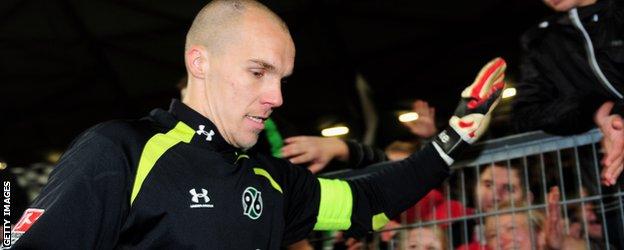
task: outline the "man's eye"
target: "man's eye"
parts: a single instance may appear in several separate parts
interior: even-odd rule
[[[264,76],[264,73],[260,71],[252,71],[252,73],[256,78],[260,78]]]

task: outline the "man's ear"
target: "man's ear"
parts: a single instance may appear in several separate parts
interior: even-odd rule
[[[208,56],[207,51],[203,46],[192,45],[185,53],[185,61],[186,67],[190,75],[191,75],[195,78],[203,79],[205,76],[205,72],[208,68]]]

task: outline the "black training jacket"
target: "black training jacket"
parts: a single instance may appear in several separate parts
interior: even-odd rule
[[[307,170],[295,167],[285,160],[257,154],[247,154],[227,144],[211,121],[175,99],[169,111],[156,110],[142,120],[106,122],[89,129],[76,139],[52,172],[49,183],[15,226],[12,233],[13,249],[276,249],[305,238],[312,230],[346,230],[350,234],[356,236],[381,227],[391,218],[415,203],[449,175],[449,168],[436,149],[431,145],[403,161],[386,163],[387,168],[368,178],[351,181],[318,179]]]

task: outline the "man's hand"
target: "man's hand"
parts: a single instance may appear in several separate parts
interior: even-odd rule
[[[544,231],[547,247],[546,249],[561,249],[564,239],[563,225],[562,223],[559,204],[560,194],[558,187],[554,186],[556,187],[552,187],[547,197],[547,208],[548,212],[544,227]]]
[[[384,224],[383,230],[387,230],[382,232],[381,231],[380,237],[381,235],[381,240],[384,242],[390,242],[398,232],[397,230],[392,230],[401,226],[401,224],[393,220],[390,220],[385,226]]]
[[[419,137],[424,138],[428,138],[433,136],[437,133],[437,129],[435,125],[435,108],[429,106],[427,102],[420,100],[416,100],[412,106],[412,111],[418,113],[418,119],[413,121],[404,123],[405,126],[409,128],[411,133]]]
[[[482,135],[483,135],[489,124],[490,116],[491,111],[495,108],[500,100],[500,96],[505,85],[504,81],[506,66],[506,62],[501,58],[495,58],[489,62],[481,69],[474,82],[461,93],[462,100],[456,109],[453,117],[451,117],[450,124],[462,137],[467,142],[472,143],[478,139]]]
[[[289,160],[292,164],[300,164],[309,163],[308,169],[313,173],[316,173],[322,170],[333,158],[343,161],[347,161],[349,156],[348,147],[346,143],[340,139],[332,137],[300,136],[286,138],[284,141],[286,145],[282,149],[282,157]]]
[[[450,128],[444,130],[434,138],[434,145],[439,151],[443,151],[446,156],[441,155],[449,165],[460,154],[464,147],[475,142],[480,136],[484,134],[488,126],[492,110],[496,107],[499,102],[504,86],[504,72],[506,68],[506,62],[501,58],[495,58],[489,62],[481,69],[473,83],[465,89],[461,94],[462,98],[454,114],[449,121]]]
[[[353,250],[364,249],[365,246],[363,242],[351,237],[345,240],[344,237],[344,232],[340,231],[335,236],[334,242],[337,243],[343,242],[347,250]]]
[[[614,103],[612,102],[605,102],[597,111],[594,118],[596,124],[604,135],[601,143],[604,154],[603,158],[601,162],[604,167],[601,175],[603,184],[609,186],[615,184],[624,167],[624,122],[621,116],[616,114],[611,115],[610,113]]]
[[[573,236],[564,233],[564,221],[561,217],[559,202],[560,198],[560,192],[558,186],[552,187],[547,196],[547,207],[548,213],[544,225],[544,234],[546,242],[544,249],[550,250],[567,249],[585,249],[585,243],[583,239],[574,238]]]

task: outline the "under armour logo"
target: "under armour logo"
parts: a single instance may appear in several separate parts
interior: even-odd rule
[[[198,193],[196,189],[194,188],[189,190],[189,192],[192,196],[191,201],[197,204],[192,204],[191,203],[190,208],[211,208],[215,206],[212,204],[208,204],[211,200],[208,196],[208,192],[206,189],[202,188],[200,189],[202,193]],[[200,198],[203,199],[203,203],[199,204],[196,203],[200,203]]]
[[[213,130],[211,130],[208,132],[204,130],[205,126],[206,125],[199,125],[199,130],[198,130],[195,132],[199,135],[205,135],[207,141],[212,141],[212,136],[216,134],[215,133]]]
[[[190,208],[211,208],[215,206],[212,204],[208,204],[211,200],[208,196],[208,192],[206,189],[202,188],[200,189],[202,193],[198,193],[196,189],[194,188],[189,190],[189,192],[192,196],[191,201],[196,204],[192,204],[191,203]],[[202,203],[200,203],[200,199],[204,199]]]
[[[188,191],[193,197],[190,199],[195,203],[199,203],[199,198],[203,198],[204,199],[204,203],[208,203],[210,200],[210,198],[208,196],[208,191],[205,189],[201,188],[202,193],[197,193],[196,189],[194,188]]]

